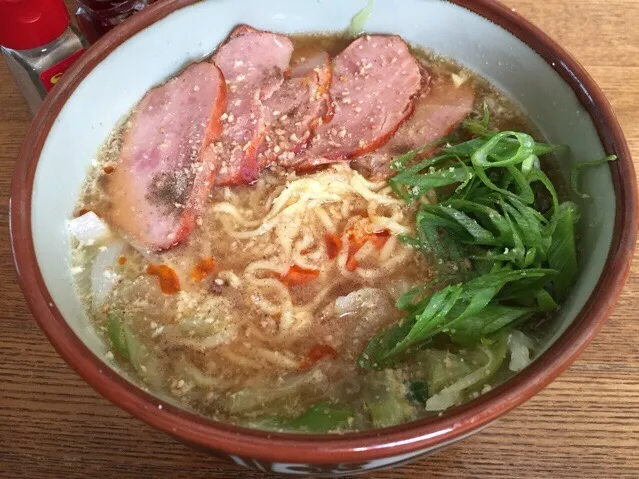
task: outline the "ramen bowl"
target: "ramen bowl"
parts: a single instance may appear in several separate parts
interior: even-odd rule
[[[559,164],[565,178],[577,163],[615,154],[619,160],[583,174],[582,189],[591,198],[580,203],[580,277],[556,319],[533,363],[514,377],[471,402],[435,416],[392,427],[356,433],[313,435],[258,431],[217,422],[184,409],[137,386],[106,359],[108,348],[87,319],[74,287],[69,265],[70,247],[67,228],[88,169],[111,130],[149,89],[165,80],[188,63],[210,54],[236,24],[245,23],[266,30],[288,33],[339,31],[344,29],[362,2],[273,0],[219,1],[165,0],[145,10],[105,36],[84,55],[55,88],[33,122],[19,154],[11,191],[11,241],[19,280],[32,313],[58,352],[93,388],[122,409],[184,443],[248,467],[281,473],[327,475],[351,474],[402,464],[435,452],[478,431],[537,393],[571,364],[592,339],[611,312],[627,278],[637,232],[637,193],[633,165],[621,128],[601,90],[579,64],[555,42],[514,12],[490,0],[404,0],[400,2],[378,0],[366,25],[367,32],[400,34],[409,42],[455,60],[484,77],[513,98],[549,141],[571,147]]]

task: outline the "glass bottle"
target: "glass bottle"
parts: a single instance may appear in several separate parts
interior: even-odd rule
[[[76,13],[76,19],[80,29],[90,43],[93,43],[110,30],[119,24],[127,18],[138,11],[149,5],[153,1],[147,0],[78,0],[78,9]]]
[[[33,114],[37,111],[47,93],[54,87],[64,73],[84,51],[88,45],[82,36],[70,23],[70,16],[63,0],[14,0],[7,2],[0,0],[0,52]]]

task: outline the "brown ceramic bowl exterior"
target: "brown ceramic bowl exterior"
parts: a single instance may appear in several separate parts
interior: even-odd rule
[[[572,89],[592,118],[606,153],[617,155],[619,160],[609,165],[615,189],[617,215],[611,247],[604,270],[591,297],[565,333],[534,363],[509,381],[470,403],[450,410],[441,415],[390,428],[336,436],[322,435],[298,435],[250,430],[213,421],[162,402],[118,376],[89,350],[73,332],[54,304],[45,285],[35,256],[31,227],[31,202],[34,176],[41,150],[57,114],[78,85],[99,62],[131,36],[175,10],[191,4],[197,0],[166,0],[148,8],[102,39],[86,53],[49,96],[35,119],[21,148],[12,183],[10,215],[11,241],[19,280],[32,313],[60,355],[95,389],[112,402],[135,416],[192,446],[261,470],[318,474],[355,472],[398,464],[431,453],[478,430],[536,394],[570,365],[600,329],[614,306],[628,275],[637,233],[637,190],[632,159],[621,129],[606,98],[590,76],[568,53],[537,28],[509,9],[492,0],[452,0],[458,4],[500,25],[524,42],[554,67]]]

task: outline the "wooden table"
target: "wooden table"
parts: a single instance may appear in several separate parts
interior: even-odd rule
[[[189,449],[119,410],[92,390],[59,358],[31,317],[16,282],[8,241],[8,197],[13,163],[31,118],[4,64],[0,63],[0,223],[4,240],[0,244],[0,477],[59,478],[85,477],[118,478],[130,477],[239,478],[263,478],[268,476],[220,462]],[[633,274],[612,318],[591,346],[571,368],[543,392],[483,432],[432,457],[400,469],[369,474],[371,478],[466,477],[603,477],[608,478],[639,477],[639,274],[639,265],[635,260]],[[506,0],[507,4],[535,22],[571,51],[583,63],[608,95],[624,128],[635,157],[639,159],[639,0]]]

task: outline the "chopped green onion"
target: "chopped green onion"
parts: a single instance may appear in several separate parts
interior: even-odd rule
[[[407,394],[407,398],[412,401],[420,403],[425,405],[428,396],[426,383],[423,381],[411,381],[409,385],[409,390]]]
[[[555,291],[555,298],[560,301],[566,297],[569,289],[575,281],[578,273],[574,231],[574,225],[576,222],[576,206],[572,203],[566,202],[561,205],[557,215],[555,227],[552,236],[552,243],[548,251],[548,262],[551,267],[557,270],[560,273],[553,279],[553,283]]]
[[[579,178],[581,171],[587,168],[597,167],[609,162],[617,160],[617,155],[611,155],[604,158],[598,160],[587,162],[579,163],[573,167],[571,174],[571,186],[574,193],[583,199],[587,199],[591,197],[587,194],[581,193],[579,187]]]
[[[121,317],[113,313],[108,315],[107,326],[107,333],[111,344],[117,353],[124,359],[129,359],[129,349],[125,332]]]
[[[546,284],[556,275],[557,271],[546,269],[524,269],[526,270],[501,271],[480,276],[464,284],[451,285],[444,288],[417,304],[401,322],[384,330],[371,340],[359,359],[359,366],[368,369],[383,369],[388,363],[414,346],[432,339],[435,335],[444,332],[467,343],[469,337],[478,340],[484,335],[490,334],[525,316],[533,313],[536,309],[503,306],[493,302],[503,287],[510,283],[535,278],[544,278]]]
[[[353,36],[361,34],[364,30],[365,25],[372,13],[374,6],[374,0],[368,0],[367,5],[357,13],[353,17],[350,24],[348,29],[348,33]]]
[[[410,204],[432,189],[448,186],[456,187],[439,190],[440,204],[420,204],[416,219],[416,237],[403,237],[403,242],[421,250],[436,271],[436,281],[414,288],[397,301],[397,307],[407,313],[400,322],[380,332],[371,340],[358,360],[360,367],[368,369],[383,369],[403,361],[443,334],[458,344],[469,346],[479,344],[488,337],[522,322],[536,314],[555,310],[559,301],[563,300],[576,280],[577,268],[574,226],[579,218],[576,206],[569,202],[560,202],[556,189],[541,167],[539,156],[555,151],[561,147],[536,142],[529,134],[513,131],[493,131],[488,129],[489,115],[486,107],[481,121],[471,120],[464,123],[466,129],[477,137],[451,145],[452,137],[437,145],[427,145],[409,152],[394,163],[393,168],[399,173],[388,181],[392,189]],[[435,157],[423,159],[425,155],[433,152]],[[532,188],[537,181],[544,187]],[[604,160],[587,165],[602,164]]]

